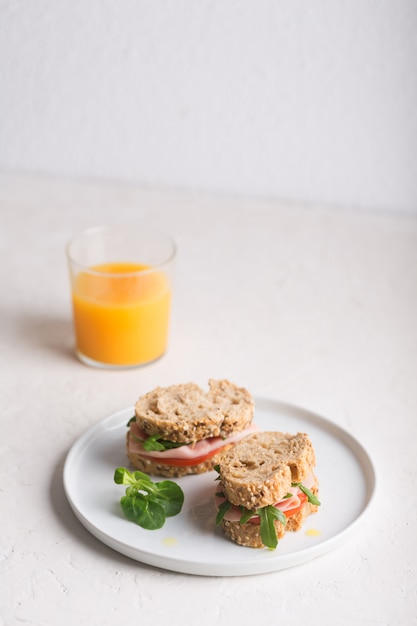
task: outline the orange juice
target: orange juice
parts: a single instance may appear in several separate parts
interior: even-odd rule
[[[77,351],[81,356],[98,363],[124,366],[137,365],[155,360],[165,352],[167,343],[171,297],[171,290],[168,279],[162,271],[154,270],[150,266],[133,263],[110,263],[91,267],[88,271],[82,271],[75,277],[72,296]]]

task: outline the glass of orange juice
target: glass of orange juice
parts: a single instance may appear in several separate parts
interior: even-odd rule
[[[172,283],[176,249],[174,241],[164,233],[130,224],[116,224],[89,229],[76,236],[68,243],[66,251],[70,273],[76,352],[81,361],[89,365],[107,368],[123,368],[140,366],[154,361],[162,356],[167,348],[172,292]]]

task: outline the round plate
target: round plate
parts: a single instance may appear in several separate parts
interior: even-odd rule
[[[263,430],[272,430],[292,433],[307,432],[315,448],[317,463],[316,467],[321,505],[317,513],[308,517],[300,531],[287,533],[275,550],[242,547],[225,538],[221,529],[215,526],[215,510],[213,498],[217,485],[215,472],[175,479],[184,491],[185,499],[181,514],[168,519],[161,530],[145,530],[124,518],[119,503],[127,487],[113,483],[114,470],[128,463],[125,451],[126,424],[135,412],[132,407],[120,411],[104,419],[86,431],[74,444],[67,457],[64,469],[64,488],[71,507],[82,524],[97,538],[120,553],[146,564],[182,573],[212,576],[236,576],[266,573],[294,566],[315,558],[334,548],[349,537],[363,519],[375,492],[376,481],[374,468],[371,459],[359,442],[343,429],[329,421],[304,409],[267,399],[255,398],[255,423]]]

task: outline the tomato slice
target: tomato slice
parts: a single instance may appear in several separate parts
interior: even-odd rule
[[[222,446],[211,451],[205,455],[197,457],[185,459],[173,458],[165,458],[159,457],[157,458],[141,454],[141,456],[146,457],[156,463],[160,462],[161,464],[176,467],[188,467],[200,464],[200,463],[204,462],[220,452],[225,446]]]
[[[297,494],[300,500],[300,505],[297,507],[293,509],[287,511],[283,511],[286,516],[288,518],[298,513],[302,508],[306,502],[307,500],[307,495],[303,492],[301,492]]]
[[[292,516],[297,514],[302,508],[306,502],[307,500],[307,495],[303,492],[301,492],[297,494],[299,498],[301,504],[297,507],[283,512],[286,517],[288,518]],[[250,519],[249,522],[253,524],[258,525],[260,524],[260,518],[257,514],[257,516]]]

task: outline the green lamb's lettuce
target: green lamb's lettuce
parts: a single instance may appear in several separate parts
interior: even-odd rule
[[[172,442],[167,440],[163,440],[160,435],[154,435],[146,438],[143,442],[143,448],[148,451],[163,451],[171,449],[180,447],[187,444],[180,442]]]
[[[147,474],[139,471],[131,472],[127,469],[122,467],[115,470],[114,483],[126,485],[126,491],[120,502],[122,510],[127,519],[146,529],[153,530],[161,528],[164,524],[167,517],[171,517],[180,513],[184,500],[184,494],[181,488],[175,482],[167,480],[154,483]]]
[[[286,524],[286,517],[283,512],[272,505],[267,506],[256,510],[260,517],[260,533],[263,544],[270,549],[275,549],[278,544],[278,539],[274,522],[277,520],[284,525]]]
[[[216,525],[220,525],[226,513],[231,507],[231,503],[227,500],[226,500],[219,506],[216,518]]]

